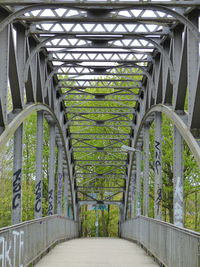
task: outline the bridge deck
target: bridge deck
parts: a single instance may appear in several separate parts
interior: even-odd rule
[[[153,260],[150,256],[146,255],[145,251],[135,244],[131,242],[122,239],[108,238],[84,238],[80,239],[76,239],[62,243],[57,246],[48,253],[36,266],[39,267],[56,267],[62,267],[66,266],[73,267],[139,267],[151,267],[158,266]]]

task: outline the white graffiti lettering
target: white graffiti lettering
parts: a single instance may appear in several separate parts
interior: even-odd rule
[[[23,235],[24,237],[24,231],[13,231],[9,239],[5,237],[0,236],[0,266],[3,267],[23,267],[24,246]]]

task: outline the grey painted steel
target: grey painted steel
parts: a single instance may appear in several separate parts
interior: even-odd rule
[[[69,180],[67,168],[66,169],[64,165],[63,171],[64,181],[64,216],[68,217],[68,209],[69,205],[68,203],[69,199],[68,201],[69,189]]]
[[[75,2],[67,3],[66,4],[62,3],[58,3],[58,2],[53,4],[48,2],[48,7],[44,4],[38,4],[22,8],[10,15],[4,20],[0,23],[0,31],[2,31],[6,26],[14,21],[14,20],[22,15],[27,12],[39,9],[52,8],[54,8],[56,3],[56,7],[61,7],[59,8],[72,6],[76,3]],[[167,7],[153,3],[149,4],[145,3],[145,8],[147,8],[151,10],[155,10],[163,12],[165,12],[178,20],[185,25],[186,25],[193,35],[198,41],[199,37],[200,39],[198,30],[193,23],[192,23],[185,17],[181,14]],[[81,2],[82,7],[83,9],[83,5],[88,6],[98,6],[102,5],[104,6],[106,5],[105,1],[104,3],[89,2],[87,3]],[[135,5],[135,9],[139,9],[142,7],[139,5]],[[125,7],[125,3],[121,3],[122,7]],[[132,5],[130,2],[128,4]],[[107,4],[110,5],[110,3]],[[82,32],[79,33],[82,34]]]
[[[184,228],[174,226],[174,225],[150,218],[140,216],[122,223],[121,227],[122,229],[122,237],[128,239],[137,241],[140,244],[151,254],[161,262],[164,266],[173,267],[194,267],[199,266],[200,262],[199,255],[199,250],[200,234],[196,232],[188,230]]]
[[[42,216],[42,194],[43,186],[42,173],[43,149],[43,111],[38,111],[37,114],[37,138],[36,157],[36,171],[35,190],[35,218],[41,218]]]
[[[141,178],[142,180],[141,171],[141,161],[142,157],[141,152],[135,152],[136,162],[136,214],[137,216],[141,215],[141,194],[142,196],[141,187]]]
[[[14,135],[14,142],[13,161],[13,187],[12,206],[12,224],[17,224],[21,222],[21,207],[22,189],[22,180],[21,182],[22,176],[22,152],[23,132],[23,124],[21,124],[19,128],[16,131]]]
[[[14,226],[3,228],[0,231],[0,266],[29,266],[36,261],[35,260],[39,258],[53,246],[60,241],[68,239],[75,238],[78,236],[78,224],[75,222],[64,217],[55,215],[51,216],[45,217],[41,219],[37,219],[19,224]]]
[[[75,1],[61,2],[43,1],[35,5],[36,1],[23,0],[21,1],[6,1],[1,4],[0,29],[1,40],[0,107],[0,149],[29,113],[23,103],[39,103],[40,109],[50,111],[58,123],[64,149],[64,155],[67,165],[70,184],[70,190],[76,218],[77,193],[75,187],[77,180],[77,164],[85,160],[77,155],[83,148],[70,146],[75,142],[89,146],[85,153],[90,153],[87,162],[92,165],[97,159],[92,156],[109,154],[105,161],[100,159],[107,166],[110,154],[116,158],[112,161],[122,166],[126,163],[127,169],[122,173],[126,179],[126,191],[123,198],[123,204],[125,217],[130,204],[131,188],[131,182],[135,168],[133,162],[136,156],[130,155],[129,162],[125,161],[125,157],[118,156],[114,146],[110,146],[108,151],[106,146],[98,150],[95,146],[88,145],[93,141],[103,139],[107,142],[111,138],[119,143],[125,142],[136,148],[141,141],[143,124],[151,121],[153,112],[157,112],[155,118],[158,122],[158,112],[165,112],[172,120],[177,129],[189,145],[192,152],[200,165],[200,148],[195,138],[200,136],[199,110],[200,101],[199,50],[199,1],[169,1],[159,2],[151,0],[146,2],[116,1],[109,2],[87,1]],[[156,217],[161,219],[160,208],[162,193],[160,150],[161,139],[160,126],[156,122],[156,138],[155,193],[155,213]],[[110,75],[108,84],[100,80],[101,84],[98,89],[102,90],[107,87],[114,90],[114,94],[95,94],[89,93],[93,85],[92,78],[96,75]],[[176,179],[181,173],[181,158],[176,156],[181,149],[181,138],[175,130],[176,139],[174,164],[179,167],[173,172]],[[146,157],[144,172],[144,213],[147,208],[147,185],[148,161]],[[84,112],[85,107],[81,101],[86,101],[89,94],[92,101],[100,100],[96,111],[91,112],[92,105]],[[111,84],[111,76],[122,77],[129,88],[118,87]],[[100,129],[106,127],[119,131],[115,134],[106,134],[95,131],[91,134],[90,129],[96,126]],[[134,107],[116,100],[124,95],[135,97]],[[81,106],[71,103],[65,98],[74,94],[80,97]],[[112,106],[112,112],[107,112],[105,105],[101,106],[104,100],[108,102],[110,98],[116,105]],[[12,111],[7,109],[8,82],[9,82],[12,101]],[[73,130],[76,119],[85,127],[82,132]],[[65,74],[72,80],[75,85],[68,88],[63,84],[66,80]],[[129,121],[130,132],[122,130],[121,121]],[[111,119],[98,122],[93,118],[104,114]],[[128,82],[131,75],[139,76],[139,80],[129,86]],[[85,82],[81,84],[80,76],[90,75],[90,83]],[[174,195],[177,196],[178,185],[178,180],[175,179]],[[106,67],[101,67],[96,63],[105,61],[109,62]],[[44,16],[43,11],[52,8],[52,14]],[[66,9],[63,15],[56,13],[58,8]],[[47,30],[43,25],[47,23],[53,24]],[[185,113],[185,105],[188,101],[188,114]],[[99,60],[92,52],[104,57]],[[38,16],[31,12],[35,10],[40,10]],[[111,24],[115,25],[112,30],[106,27]],[[41,170],[42,159],[36,169]],[[150,11],[151,15],[143,16],[146,11]],[[69,15],[70,11],[75,11],[77,15]],[[93,186],[83,190],[96,190]],[[86,62],[93,61],[93,67]],[[162,18],[157,12],[163,12]],[[153,24],[154,30],[147,24]],[[26,77],[24,85],[23,71]],[[144,143],[149,139],[144,136]],[[133,10],[139,11],[137,16]],[[33,110],[37,110],[36,106],[32,106]],[[137,57],[141,53],[141,60]],[[133,56],[132,63],[129,56]],[[125,10],[128,15],[122,14]],[[47,34],[56,34],[51,37]],[[127,112],[121,111],[123,107]],[[11,8],[8,3],[13,3]],[[71,56],[69,62],[67,56]],[[138,62],[144,61],[144,65]],[[85,166],[81,165],[82,171]],[[58,67],[57,62],[62,65]],[[108,57],[110,51],[112,55]],[[133,29],[129,30],[130,25]]]
[[[62,197],[63,181],[63,148],[60,143],[59,145],[58,143],[58,166],[57,183],[57,213],[58,215],[62,215]]]
[[[174,167],[173,174],[174,172],[173,182],[174,194],[173,199],[174,223],[176,226],[183,227],[184,217],[184,212],[183,205],[184,207],[183,198],[183,149],[183,139],[181,135],[176,127],[174,127]]]
[[[188,145],[197,162],[199,167],[200,167],[200,149],[198,144],[187,125],[187,114],[184,113],[179,115],[179,113],[174,111],[174,110],[171,106],[160,104],[156,105],[154,105],[147,110],[144,116],[143,116],[141,120],[138,124],[138,128],[135,136],[134,139],[133,147],[135,147],[137,143],[142,130],[146,122],[152,116],[154,116],[155,112],[160,112],[164,113],[167,117],[173,121],[173,123],[177,128]],[[126,209],[126,202],[125,203],[125,211]],[[128,181],[130,178],[130,176],[128,176]],[[125,200],[126,201],[126,197]]]
[[[150,125],[148,124],[147,123],[144,127],[144,137],[143,135],[144,141],[144,165],[143,182],[143,214],[144,216],[148,216],[149,212],[149,173],[150,169],[149,154],[150,149],[149,148],[150,140],[149,135],[149,131]]]
[[[0,4],[7,5],[16,5],[16,2],[18,6],[29,4],[44,3],[42,4],[49,3],[54,4],[55,7],[58,4],[63,4],[63,2],[58,0],[55,4],[54,0],[28,0],[19,0],[21,1],[13,0],[6,0],[6,2],[2,1],[2,3]],[[89,0],[80,1],[72,0],[68,2],[67,1],[66,6],[73,7],[74,5],[75,4],[80,3],[84,5],[84,7],[87,7],[91,5],[95,7],[98,6],[102,7],[106,6],[110,6],[110,2],[102,2],[97,3],[96,1],[87,1]],[[178,7],[182,7],[195,6],[199,4],[198,0],[190,0],[182,1],[182,0],[178,2],[173,0],[168,0],[170,1],[165,1],[164,4],[167,6]],[[132,7],[132,1],[123,1],[121,2],[117,1],[113,1],[114,7],[116,6],[119,8],[127,8]],[[155,3],[159,5],[163,4],[163,1],[157,1],[152,0],[148,1],[149,6],[150,4],[155,5]],[[142,2],[141,2],[137,2],[133,5],[142,7],[143,6],[147,4]]]
[[[49,148],[49,175],[48,194],[48,215],[53,215],[55,212],[55,163],[56,165],[55,158],[55,124],[51,122],[49,127],[50,131]]]
[[[1,83],[0,88],[0,102],[1,100],[0,111],[1,116],[0,125],[0,133],[2,133],[7,122],[7,93],[8,95],[7,89],[8,83],[7,85],[8,69],[8,63],[9,57],[8,53],[9,49],[9,27],[7,27],[1,32],[0,33],[0,44],[2,49],[0,49],[0,56],[2,64],[2,66],[0,74],[0,79]]]
[[[36,104],[30,104],[26,106],[26,108],[15,116],[11,122],[7,125],[4,131],[0,136],[0,153],[4,148],[4,146],[6,142],[10,139],[20,125],[28,116],[34,112],[39,111],[44,111],[48,113],[52,118],[58,127],[60,136],[61,136],[62,142],[64,145],[64,137],[61,128],[60,124],[55,114],[51,108],[44,104],[40,104],[38,103]],[[72,182],[70,178],[70,188],[72,183]],[[65,148],[65,145],[62,146]],[[65,149],[65,153],[66,155],[66,151]]]
[[[148,109],[146,113],[142,119],[138,128],[137,134],[135,136],[135,143],[137,143],[138,138],[140,134],[144,124],[145,124],[146,120],[156,112],[160,112],[164,113],[167,117],[173,121],[173,123],[177,128],[188,145],[198,164],[200,167],[200,148],[197,141],[196,140],[192,134],[190,130],[187,125],[187,114],[185,113],[179,115],[179,113],[174,111],[172,107],[167,105],[159,104],[157,105],[153,105],[150,109]]]
[[[134,169],[132,172],[131,188],[131,208],[130,206],[131,210],[130,215],[132,219],[135,215],[135,206],[136,190],[136,172]]]
[[[155,138],[154,142],[155,156],[155,172],[154,191],[154,215],[156,219],[162,219],[162,114],[159,112],[158,111],[155,115]]]

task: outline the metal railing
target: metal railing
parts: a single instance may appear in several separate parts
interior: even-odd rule
[[[172,267],[200,267],[200,233],[195,232],[184,228],[177,227],[172,224],[149,218],[140,216],[124,222],[123,222],[121,226],[121,237],[124,238],[136,241],[140,244],[161,263],[165,266]]]
[[[42,256],[50,247],[54,245],[58,242],[64,240],[73,238],[78,237],[78,223],[67,218],[55,215],[54,216],[50,216],[25,222],[23,223],[0,229],[0,266],[5,267],[9,266],[16,267],[28,266]]]

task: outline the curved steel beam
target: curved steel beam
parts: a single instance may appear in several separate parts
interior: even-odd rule
[[[171,119],[179,131],[181,135],[189,147],[199,167],[200,167],[200,147],[194,137],[191,133],[188,127],[176,112],[169,106],[163,105],[164,104],[160,104],[152,106],[148,111],[147,109],[147,111],[143,117],[138,128],[135,139],[134,138],[134,143],[133,147],[136,148],[137,146],[137,142],[141,133],[143,127],[148,117],[152,115],[153,113],[158,112],[164,113],[167,117]],[[125,212],[126,214],[127,206],[127,202],[128,194],[126,194],[125,199]],[[132,172],[133,157],[132,155],[130,170],[130,176]],[[128,182],[128,189],[129,191],[130,181],[130,177],[129,175]]]
[[[60,124],[55,114],[51,108],[44,104],[31,104],[28,106],[17,115],[16,116],[6,127],[4,131],[0,136],[0,152],[2,151],[5,145],[8,141],[14,134],[18,127],[24,122],[26,118],[34,112],[41,111],[49,112],[47,113],[52,117],[58,128],[62,141],[65,153],[66,158],[67,160],[68,159],[67,154],[64,138]],[[74,211],[75,200],[73,194],[70,195],[72,195],[73,205],[73,213]],[[72,191],[72,177],[70,177],[70,181],[71,193]],[[68,160],[67,161],[68,169],[69,171],[69,164]]]
[[[0,32],[8,25],[11,23],[20,16],[27,12],[39,9],[52,8],[61,8],[61,7],[65,8],[69,7],[75,9],[80,9],[77,7],[75,7],[71,5],[67,5],[67,3],[62,3],[64,4],[57,4],[56,6],[52,4],[39,4],[31,5],[27,7],[25,7],[13,13],[3,20],[0,24]],[[182,23],[189,29],[197,40],[200,41],[200,35],[198,29],[194,24],[189,21],[186,17],[175,11],[167,7],[162,6],[154,4],[153,5],[147,4],[145,3],[144,7],[149,9],[164,12],[179,20]],[[130,8],[135,9],[139,9],[144,8],[140,6],[134,6],[134,3],[132,8],[131,6]],[[124,8],[121,9],[124,10]]]
[[[59,35],[52,36],[46,39],[40,43],[34,48],[25,64],[24,71],[24,81],[27,82],[28,77],[28,73],[29,67],[33,58],[39,52],[41,48],[45,46],[46,43],[55,39],[63,39],[67,37],[67,33],[66,35],[59,36]],[[154,45],[165,58],[167,61],[169,65],[171,82],[173,85],[174,77],[174,69],[171,60],[169,56],[163,48],[163,47],[156,42],[152,40],[148,37],[136,35],[132,37],[135,39],[141,39],[146,41]]]
[[[148,111],[147,111],[142,120],[138,129],[136,137],[134,146],[136,146],[137,142],[139,136],[143,126],[148,117],[153,113],[157,112],[161,112],[165,114],[166,116],[172,120],[174,124],[177,128],[185,141],[189,147],[200,168],[200,147],[194,137],[190,131],[188,127],[180,117],[171,107],[160,104],[152,106]]]
[[[53,69],[53,70],[49,75],[46,80],[44,87],[44,95],[46,95],[46,91],[47,91],[48,84],[53,77],[56,72],[62,67],[64,67],[68,65],[68,63],[62,63],[64,64],[60,65]],[[131,63],[131,65],[136,67],[137,68],[141,69],[145,74],[146,76],[149,80],[152,88],[150,89],[153,89],[154,84],[153,79],[149,73],[147,72],[143,66],[140,66],[134,63]],[[122,67],[124,66],[121,65],[114,68]],[[89,68],[85,66],[84,66],[80,66],[82,67]],[[79,64],[78,67],[80,67]],[[139,72],[138,75],[140,75]]]

